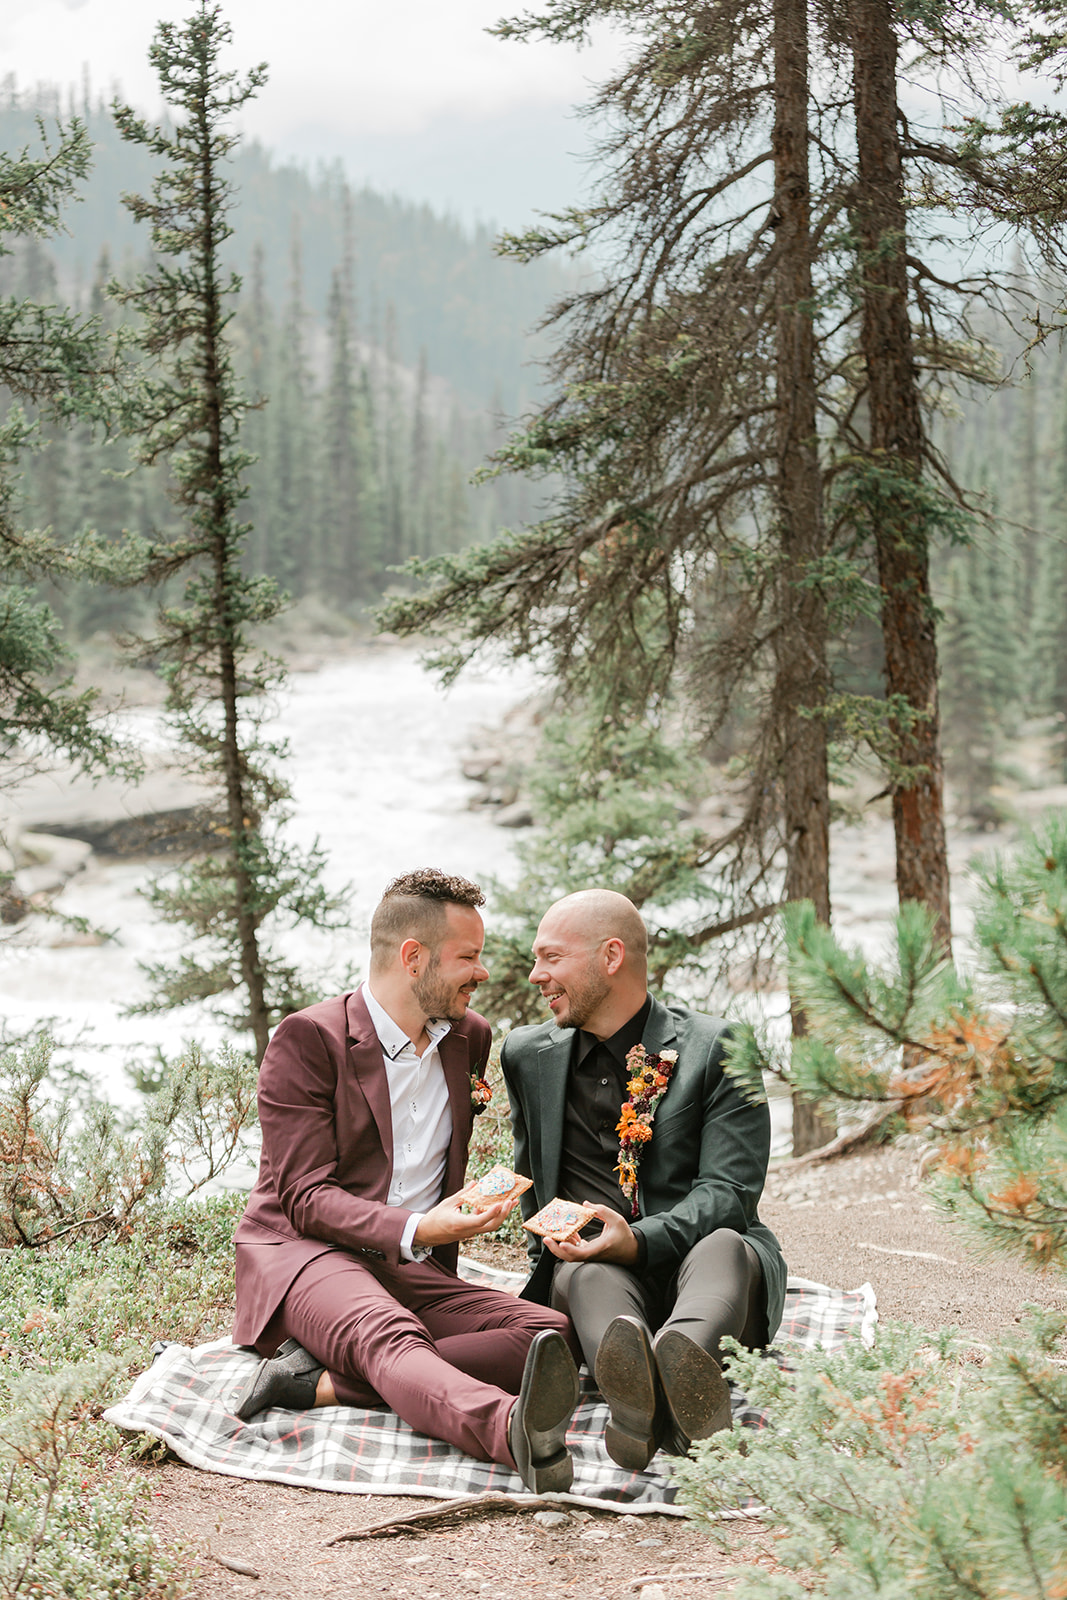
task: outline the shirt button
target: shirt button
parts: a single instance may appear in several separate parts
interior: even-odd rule
[[[605,1078],[601,1078],[601,1086],[609,1086],[609,1079]]]

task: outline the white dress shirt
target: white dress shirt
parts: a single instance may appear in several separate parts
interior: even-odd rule
[[[400,1245],[401,1260],[425,1259],[430,1249],[413,1245],[414,1234],[424,1214],[442,1199],[444,1174],[453,1125],[447,1086],[439,1055],[439,1044],[452,1027],[448,1021],[430,1020],[425,1027],[431,1043],[420,1058],[411,1040],[374,997],[367,981],[361,989],[382,1049],[389,1090],[392,1122],[393,1164],[387,1204],[403,1207],[412,1213],[405,1226]]]

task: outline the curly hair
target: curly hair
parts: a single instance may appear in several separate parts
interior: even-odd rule
[[[373,915],[370,933],[372,971],[380,971],[390,964],[400,946],[406,939],[415,938],[433,950],[439,948],[448,927],[447,905],[477,908],[485,904],[485,895],[478,885],[462,877],[447,874],[435,868],[422,868],[400,875],[388,884]]]

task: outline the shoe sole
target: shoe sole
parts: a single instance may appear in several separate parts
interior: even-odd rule
[[[679,1453],[687,1453],[691,1442],[732,1428],[732,1412],[729,1388],[715,1359],[696,1343],[674,1330],[668,1330],[654,1345],[654,1355],[674,1427],[674,1444],[679,1447]]]
[[[579,1400],[579,1386],[575,1364],[562,1336],[545,1341],[539,1348],[532,1391],[524,1408],[522,1432],[529,1448],[528,1486],[535,1493],[562,1493],[569,1489],[573,1480],[573,1461],[567,1448],[558,1446],[558,1430],[573,1414]],[[546,1453],[554,1445],[552,1454]]]
[[[605,1445],[610,1458],[618,1465],[629,1471],[644,1471],[656,1451],[655,1420],[657,1404],[655,1367],[650,1344],[639,1323],[619,1319],[608,1326],[596,1355],[595,1378],[598,1389],[608,1403],[611,1415],[605,1431]]]

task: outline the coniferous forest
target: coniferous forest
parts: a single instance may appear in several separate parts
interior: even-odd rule
[[[535,341],[526,338],[568,279],[562,265],[527,271],[494,256],[491,235],[398,199],[349,188],[341,172],[279,167],[256,145],[235,152],[233,180],[240,194],[240,219],[224,259],[243,279],[232,331],[239,371],[250,395],[263,401],[244,424],[243,444],[258,460],[248,468],[247,518],[255,527],[247,557],[256,572],[273,574],[293,597],[314,596],[342,612],[361,610],[395,580],[390,571],[411,557],[461,548],[531,514],[535,500],[521,480],[501,480],[473,490],[470,476],[501,440],[507,420],[528,405],[537,382]],[[79,114],[92,146],[92,164],[52,239],[28,236],[0,261],[0,294],[44,304],[60,302],[116,328],[120,314],[106,292],[112,277],[126,278],[144,266],[147,241],[120,200],[151,177],[151,157],[122,143],[105,104],[77,104],[47,89],[21,94],[9,82],[0,109],[0,147],[11,151],[38,143],[36,119]],[[43,424],[41,445],[21,462],[21,515],[28,526],[50,526],[62,542],[87,527],[165,537],[172,520],[165,469],[135,472],[125,444],[96,430]],[[76,639],[128,624],[139,608],[131,596],[86,588],[52,589],[47,596]]]

